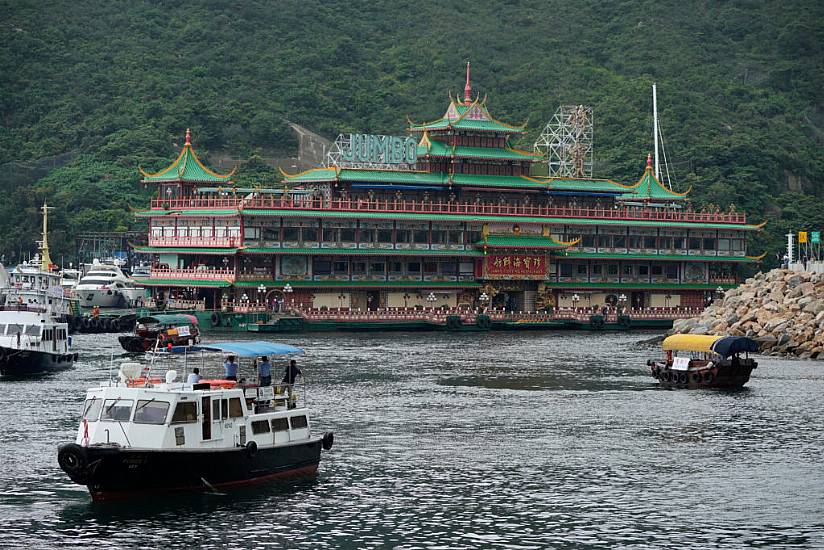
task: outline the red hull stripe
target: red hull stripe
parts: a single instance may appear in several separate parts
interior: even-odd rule
[[[183,493],[208,492],[208,486],[188,486],[186,487],[173,487],[139,491],[89,491],[94,502],[120,500],[132,498]],[[210,484],[216,489],[228,489],[249,486],[259,485],[279,479],[291,477],[310,476],[317,472],[318,464],[314,464],[303,467],[249,479]]]

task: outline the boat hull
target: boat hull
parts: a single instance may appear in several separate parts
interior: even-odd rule
[[[70,368],[77,359],[77,354],[72,352],[66,353],[50,353],[33,350],[22,350],[0,347],[0,375],[14,377],[31,376]]]
[[[678,371],[670,369],[665,363],[657,362],[650,364],[651,375],[658,380],[662,387],[670,389],[692,389],[713,388],[734,389],[742,387],[749,381],[751,373],[758,365],[752,360],[751,362],[737,365],[730,364],[714,366],[710,368],[691,369],[687,371]]]
[[[62,445],[58,453],[58,463],[74,482],[87,486],[93,501],[118,500],[164,494],[207,492],[265,483],[281,478],[312,475],[316,473],[320,459],[322,438],[314,438],[301,443],[251,450],[245,447],[208,450],[157,450],[124,448],[109,446],[82,447],[76,444]]]

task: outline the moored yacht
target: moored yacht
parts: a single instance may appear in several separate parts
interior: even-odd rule
[[[319,465],[321,450],[332,448],[333,436],[330,431],[322,436],[313,435],[302,388],[291,385],[261,386],[222,379],[206,379],[193,383],[181,382],[177,370],[168,370],[161,375],[154,375],[138,363],[125,363],[120,366],[119,379],[88,390],[74,443],[60,445],[57,462],[75,483],[86,485],[94,501],[182,492],[208,492],[231,487],[261,483],[284,477],[315,474]],[[189,354],[195,351],[214,352],[247,358],[283,356],[302,353],[299,348],[268,342],[230,342],[173,349]]]
[[[0,307],[0,375],[9,376],[27,376],[70,367],[77,358],[77,353],[71,351],[68,324],[54,321],[47,307],[34,304],[10,305]]]
[[[127,276],[118,265],[103,263],[95,259],[73,289],[83,307],[131,307],[137,304],[144,295],[144,289],[135,285],[134,280]]]

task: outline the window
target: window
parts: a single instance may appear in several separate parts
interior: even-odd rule
[[[671,264],[667,264],[665,271],[666,278],[675,280],[678,279],[678,263],[673,263]]]
[[[632,249],[640,249],[641,247],[641,237],[639,236],[630,236],[629,239],[629,248]]]
[[[283,227],[283,241],[296,242],[300,240],[300,228],[296,227]]]
[[[101,420],[118,421],[127,421],[130,419],[133,400],[113,399],[105,400],[101,417]]]
[[[419,274],[421,271],[421,264],[418,262],[409,262],[407,265],[407,269],[408,273],[413,274]]]
[[[220,399],[214,399],[212,402],[212,419],[216,421],[220,419],[221,415]],[[227,409],[224,407],[224,411]],[[224,414],[225,416],[225,411]]]
[[[572,268],[572,264],[568,263],[564,263],[560,264],[560,276],[563,277],[571,277],[572,275],[573,270]]]
[[[439,244],[445,244],[447,241],[447,232],[442,230],[435,230],[433,229],[431,233],[432,243]]]
[[[318,229],[315,227],[307,227],[303,229],[303,242],[318,242]]]
[[[595,264],[592,266],[592,270],[591,270],[593,275],[601,275],[603,272],[603,266],[599,264]]]
[[[257,421],[252,421],[251,426],[252,424],[252,430],[253,434],[270,433],[270,426],[268,420],[259,420]]]
[[[437,262],[429,261],[423,263],[423,270],[424,274],[430,274],[430,275],[438,273],[438,266]]]
[[[415,230],[413,233],[413,238],[415,243],[422,244],[427,244],[429,241],[429,234],[428,230]]]
[[[340,242],[356,242],[355,233],[355,228],[342,228],[339,230],[340,236]]]
[[[626,248],[626,236],[622,235],[617,235],[613,237],[614,241],[614,245],[613,243],[614,248]]]
[[[689,241],[689,249],[694,250],[700,250],[701,248],[701,239],[699,238],[690,238]]]
[[[377,242],[384,243],[393,243],[392,233],[392,229],[379,229],[377,233]]]
[[[370,243],[375,242],[375,230],[371,228],[361,228],[359,234],[359,242],[364,243]]]
[[[197,407],[195,402],[179,402],[176,406],[171,422],[172,423],[192,423],[197,422]]]
[[[287,418],[283,417],[284,418],[275,418],[271,420],[271,430],[274,432],[284,431],[288,431],[289,427]]]
[[[442,274],[447,275],[458,275],[458,266],[457,262],[445,262],[441,264],[441,270]]]
[[[619,269],[617,264],[608,264],[607,267],[607,274],[611,276],[613,276],[618,275],[618,271]]]
[[[313,273],[316,275],[327,275],[331,274],[332,268],[332,261],[328,259],[324,258],[314,258],[313,263]]]
[[[229,401],[229,415],[231,418],[244,417],[243,410],[240,398],[231,398]]]
[[[396,229],[396,243],[409,243],[411,239],[411,231],[408,229]]]
[[[151,400],[138,400],[133,422],[135,423],[146,424],[164,424],[170,406],[170,402]]]
[[[40,326],[36,325],[28,325],[25,329],[25,334],[29,336],[39,336],[40,334]]]
[[[598,236],[598,247],[601,248],[610,248],[612,245],[611,240],[612,242],[612,237],[609,235],[600,235],[602,236]]]
[[[390,262],[390,267],[389,269],[390,273],[399,274],[403,273],[403,264],[400,262]]]
[[[727,254],[730,250],[730,239],[723,238],[719,238],[718,241],[718,248],[719,252],[727,252]]]
[[[633,266],[631,265],[624,265],[623,268],[623,275],[626,276],[632,276],[633,274]]]
[[[348,261],[335,261],[333,264],[334,272],[337,274],[348,274],[349,268]]]
[[[352,261],[352,274],[360,275],[366,273],[366,263],[362,261]]]
[[[448,233],[448,238],[447,240],[449,244],[463,244],[463,230],[451,230],[446,233]]]
[[[0,324],[0,335],[4,334],[5,333],[6,325],[4,324]]]
[[[290,418],[291,429],[295,429],[306,428],[308,425],[307,419],[305,415],[295,416]]]
[[[591,248],[595,246],[595,236],[593,235],[583,235],[582,237],[581,246],[588,248]]]
[[[657,238],[653,236],[647,236],[643,238],[643,248],[650,249],[656,249],[657,247]]]
[[[638,272],[640,276],[648,276],[649,274],[649,266],[647,265],[639,265],[638,268]]]
[[[577,264],[577,274],[580,275],[587,275],[588,271],[588,266],[589,265],[581,263],[583,264]]]
[[[652,270],[651,272],[653,276],[658,276],[662,275],[663,271],[663,269],[661,265],[654,265],[652,266]]]
[[[716,239],[712,238],[704,238],[703,241],[703,246],[704,250],[715,250],[716,248]]]
[[[103,400],[99,398],[94,398],[90,399],[87,399],[84,404],[84,408],[83,419],[84,419],[90,422],[94,422],[98,420],[103,404]]]
[[[385,262],[370,262],[369,269],[370,274],[377,275],[385,275]]]
[[[337,234],[338,230],[336,228],[328,227],[324,227],[322,233],[323,241],[325,242],[332,243],[337,242]]]

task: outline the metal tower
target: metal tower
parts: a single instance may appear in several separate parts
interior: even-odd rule
[[[593,165],[593,112],[591,107],[580,105],[565,105],[558,108],[551,120],[547,123],[534,146],[534,150],[542,155],[548,166],[548,176],[555,177],[591,178]]]

